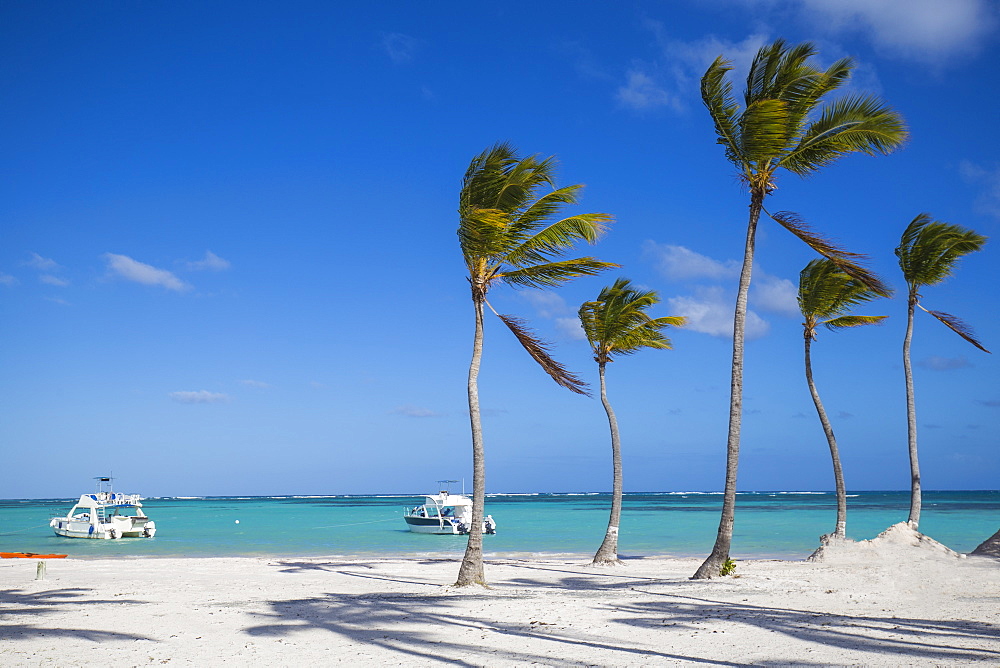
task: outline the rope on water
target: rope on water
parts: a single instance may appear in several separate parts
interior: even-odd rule
[[[0,533],[0,536],[7,536],[14,535],[42,527],[47,527],[51,525],[48,523],[44,523],[46,524],[38,525],[11,532]]]
[[[378,520],[363,522],[333,525],[327,526],[315,527],[315,529],[340,528],[343,527],[354,526],[386,522],[394,521],[398,521],[399,517],[393,517],[393,518]]]

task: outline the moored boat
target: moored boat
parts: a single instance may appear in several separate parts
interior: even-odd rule
[[[472,501],[468,496],[453,494],[446,490],[442,490],[438,494],[425,496],[425,504],[404,508],[403,518],[411,532],[445,535],[469,534],[472,523]],[[484,534],[496,534],[496,524],[492,517],[488,515],[484,518],[481,530]]]
[[[139,494],[123,494],[112,491],[112,477],[98,477],[98,492],[91,494],[84,494],[65,516],[52,518],[50,525],[56,534],[62,537],[104,539],[114,539],[126,537],[154,537],[156,530],[155,523],[147,517],[142,509],[141,498]]]

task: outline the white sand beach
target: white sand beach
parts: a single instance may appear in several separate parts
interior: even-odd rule
[[[693,559],[631,558],[624,567],[594,568],[577,559],[490,559],[486,565],[491,588],[453,588],[458,566],[455,560],[307,558],[164,558],[48,561],[46,579],[36,580],[36,561],[6,558],[0,565],[0,666],[14,666],[267,665],[529,665],[849,665],[868,666],[1000,664],[1000,561],[983,557],[961,558],[945,551],[902,545],[839,551],[823,561],[738,561],[737,576],[704,581],[689,581],[699,562]]]

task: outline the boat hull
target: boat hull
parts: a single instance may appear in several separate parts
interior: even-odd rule
[[[142,538],[152,538],[155,534],[155,523],[144,518],[138,521],[128,521],[105,523],[94,525],[87,522],[75,521],[68,518],[54,518],[50,524],[55,534],[61,537],[91,539]]]
[[[410,531],[418,533],[442,535],[458,535],[462,533],[454,523],[450,520],[445,519],[441,521],[437,518],[424,517],[404,516],[404,519],[407,524]]]

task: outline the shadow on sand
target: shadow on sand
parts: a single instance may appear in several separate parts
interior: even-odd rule
[[[11,616],[33,616],[37,618],[66,609],[93,609],[96,613],[102,606],[125,604],[143,604],[143,601],[121,599],[109,600],[89,600],[82,598],[89,589],[75,588],[66,588],[34,593],[16,589],[0,590],[0,640],[23,640],[35,637],[55,638],[62,637],[79,638],[96,642],[115,640],[150,640],[151,638],[134,634],[107,630],[49,628],[26,623],[8,623]]]
[[[723,632],[737,625],[748,625],[759,631],[763,645],[771,633],[784,634],[804,642],[861,653],[873,660],[899,659],[962,664],[973,661],[1000,663],[1000,650],[978,649],[967,645],[994,645],[1000,634],[1000,627],[987,623],[863,615],[853,616],[719,601],[678,593],[692,585],[687,579],[658,579],[631,575],[620,570],[585,569],[581,571],[524,564],[524,568],[566,573],[559,580],[507,579],[494,590],[442,590],[438,582],[435,593],[324,594],[314,597],[273,601],[262,623],[244,629],[250,636],[280,638],[317,628],[339,637],[347,644],[395,652],[402,661],[446,662],[461,665],[488,665],[492,662],[517,663],[574,663],[586,657],[607,664],[682,662],[722,666],[743,665],[737,653],[716,647],[720,659],[670,653],[670,640],[676,633]],[[634,589],[641,597],[616,596],[608,600],[619,614],[601,632],[585,632],[532,619],[534,593],[530,589],[566,592],[565,606],[592,606],[594,597],[611,590]],[[663,629],[663,641],[655,651],[637,648],[617,639],[629,637],[629,627]],[[348,570],[362,564],[326,563],[322,569],[340,575],[422,585],[428,583]],[[519,598],[519,620],[489,615],[490,603]],[[783,665],[818,665],[799,656],[774,659]],[[467,616],[470,601],[484,613]]]

